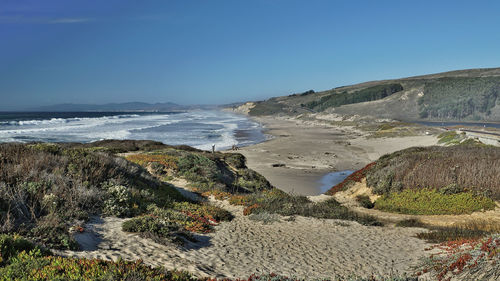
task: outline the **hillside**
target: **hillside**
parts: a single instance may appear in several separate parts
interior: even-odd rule
[[[479,69],[463,70],[397,79],[366,82],[359,84],[341,87],[319,92],[311,90],[303,93],[273,98],[255,103],[249,114],[253,116],[281,114],[293,115],[322,112],[343,115],[356,115],[395,119],[407,121],[475,121],[479,120],[488,121],[500,121],[500,67],[490,69]]]
[[[0,145],[0,233],[16,233],[29,238],[46,247],[60,249],[74,249],[78,247],[73,234],[78,227],[95,215],[103,216],[134,217],[127,226],[127,231],[145,233],[161,242],[182,241],[191,238],[191,232],[206,232],[211,230],[212,226],[199,218],[208,216],[215,221],[230,219],[225,211],[188,200],[172,185],[162,180],[175,176],[184,178],[204,190],[215,190],[248,193],[271,188],[270,184],[259,174],[245,167],[245,159],[242,155],[234,153],[209,153],[186,146],[170,146],[151,141],[123,141],[107,140],[88,144],[68,143],[55,144],[41,143],[26,144],[6,143]],[[165,216],[162,228],[141,228],[151,213],[161,213]],[[113,154],[115,153],[129,153],[128,160]],[[149,220],[150,225],[158,222]],[[197,216],[189,215],[196,212]]]

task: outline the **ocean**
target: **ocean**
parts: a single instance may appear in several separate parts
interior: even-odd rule
[[[0,112],[0,142],[90,142],[107,139],[122,139],[153,140],[172,145],[186,144],[201,149],[209,150],[214,143],[217,150],[230,149],[232,145],[245,146],[261,142],[267,139],[259,124],[243,116],[216,110],[197,110],[196,111],[161,113],[113,112]]]

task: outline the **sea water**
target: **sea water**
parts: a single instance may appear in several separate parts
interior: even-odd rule
[[[334,186],[342,182],[346,178],[354,172],[356,172],[352,170],[345,170],[343,171],[331,172],[325,175],[319,180],[319,184],[320,194],[322,194],[326,192]]]
[[[216,110],[196,110],[196,111],[161,113],[93,112],[0,112],[0,142],[90,142],[107,139],[120,139],[153,140],[173,145],[185,144],[201,149],[210,149],[214,143],[217,150],[229,149],[232,145],[245,146],[265,141],[266,137],[262,132],[260,125],[244,116]]]

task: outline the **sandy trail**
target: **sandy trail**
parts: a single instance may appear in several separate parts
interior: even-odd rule
[[[236,216],[231,222],[224,222],[215,227],[215,232],[197,237],[201,242],[189,245],[185,248],[161,245],[132,233],[126,233],[121,230],[123,219],[111,217],[103,218],[95,218],[85,227],[101,238],[96,250],[86,251],[56,251],[60,255],[115,260],[120,257],[126,260],[142,259],[146,264],[174,269],[187,270],[199,276],[224,277],[247,277],[254,273],[274,273],[291,276],[314,278],[356,275],[368,276],[372,274],[388,275],[394,272],[411,272],[410,266],[415,265],[419,258],[427,254],[424,249],[429,245],[413,236],[422,229],[414,228],[374,227],[363,226],[355,222],[337,220],[296,217],[294,221],[281,220],[270,224],[265,224],[251,220],[248,216],[243,216],[241,207],[229,205],[226,201],[217,201],[212,199],[211,202],[229,210]]]

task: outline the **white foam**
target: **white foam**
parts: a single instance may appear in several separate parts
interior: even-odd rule
[[[244,124],[244,130],[258,127],[257,123],[250,121],[244,117],[223,112],[215,111],[194,111],[184,113],[175,114],[125,115],[94,117],[70,118],[55,118],[43,120],[12,121],[6,126],[0,125],[0,142],[13,141],[67,141],[88,142],[106,139],[151,139],[170,144],[187,144],[202,149],[210,150],[214,143],[217,150],[229,148],[233,145],[240,145],[235,137],[235,131],[238,130],[240,124]],[[252,143],[252,140],[243,140],[245,144]],[[199,130],[199,128],[204,128],[205,124],[208,128]],[[215,125],[216,129],[209,129]],[[180,124],[174,126],[175,122]],[[209,135],[215,136],[211,139]]]
[[[36,119],[32,120],[7,121],[0,122],[0,125],[22,126],[26,126],[37,125],[35,126],[44,125],[49,125],[62,124],[72,122],[82,122],[100,120],[104,121],[128,118],[140,117],[140,115],[134,114],[126,114],[124,115],[103,116],[101,117],[85,117],[63,118],[54,118],[43,120]]]
[[[206,150],[211,150],[214,143],[216,150],[222,150],[230,148],[233,145],[238,145],[238,142],[234,136],[235,131],[238,129],[238,124],[233,122],[235,121],[233,117],[233,120],[222,120],[218,121],[204,122],[204,124],[210,124],[221,125],[224,127],[215,131],[221,134],[221,139],[215,142],[198,145],[195,146],[196,148]]]

